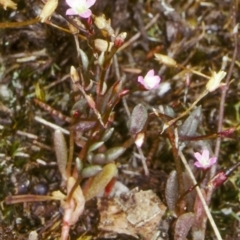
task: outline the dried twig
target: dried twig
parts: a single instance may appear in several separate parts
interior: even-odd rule
[[[224,113],[224,109],[225,105],[226,97],[230,82],[233,71],[233,68],[235,64],[237,56],[238,40],[238,31],[237,31],[235,32],[234,33],[234,50],[232,59],[226,79],[226,86],[222,88],[220,104],[219,108],[219,112],[218,117],[219,115],[218,126],[218,132],[221,132],[222,130]],[[216,142],[215,151],[215,155],[218,159],[221,143],[221,138],[218,138]],[[233,26],[238,28],[238,24],[236,27],[236,6],[237,5],[233,4]],[[216,165],[212,167],[211,172],[211,176],[209,177],[213,177],[215,175],[216,171],[216,166],[218,165]]]
[[[34,120],[36,120],[38,122],[42,123],[42,124],[51,128],[55,130],[60,128],[62,131],[64,133],[68,135],[69,135],[69,131],[63,128],[59,127],[59,126],[47,121],[44,119],[40,117],[36,116],[35,115]]]

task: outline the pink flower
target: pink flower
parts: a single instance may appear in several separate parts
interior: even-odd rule
[[[195,152],[194,155],[197,160],[198,161],[194,163],[195,166],[199,168],[206,169],[210,168],[212,165],[216,163],[217,158],[215,157],[213,157],[209,158],[209,152],[206,148],[204,151],[203,149],[202,156],[199,152]]]
[[[152,69],[151,71],[150,69],[144,78],[142,76],[138,76],[138,82],[144,86],[145,88],[145,89],[149,90],[154,89],[158,87],[161,80],[161,78],[157,75],[154,76],[154,70]]]
[[[66,11],[66,15],[79,15],[79,16],[84,18],[88,18],[90,17],[92,13],[90,9],[89,8],[97,1],[95,0],[66,0],[66,3],[72,8],[70,8]]]

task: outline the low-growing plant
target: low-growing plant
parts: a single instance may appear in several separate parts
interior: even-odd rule
[[[104,14],[94,15],[90,8],[95,4],[96,0],[69,0],[65,1],[47,0],[39,16],[32,23],[42,22],[54,26],[50,19],[55,14],[61,14],[67,23],[69,29],[60,26],[61,30],[67,32],[73,36],[76,49],[75,56],[79,65],[71,66],[69,70],[70,74],[72,95],[74,102],[68,116],[46,104],[40,85],[36,85],[34,102],[53,116],[68,123],[68,129],[48,122],[41,118],[35,116],[35,120],[54,129],[53,138],[54,148],[58,169],[61,175],[61,184],[58,190],[52,191],[49,195],[41,196],[32,194],[10,195],[5,199],[5,203],[10,204],[25,202],[52,201],[59,201],[62,214],[61,227],[61,240],[69,239],[71,228],[76,224],[86,208],[87,202],[96,197],[114,196],[121,160],[129,152],[133,152],[140,160],[141,171],[135,170],[146,179],[151,178],[151,171],[152,163],[145,157],[150,150],[145,147],[151,139],[168,142],[174,159],[174,168],[168,175],[165,190],[165,202],[172,220],[168,224],[167,229],[170,236],[174,239],[185,239],[191,235],[193,239],[205,239],[206,233],[206,223],[208,219],[217,239],[222,239],[220,232],[211,214],[209,207],[213,191],[224,183],[240,165],[239,158],[228,170],[223,170],[219,162],[219,154],[220,142],[214,143],[215,139],[231,138],[235,132],[239,131],[239,123],[222,131],[223,112],[219,117],[219,129],[206,134],[204,130],[205,125],[203,121],[205,110],[199,103],[217,91],[226,92],[230,86],[231,70],[229,72],[219,69],[206,74],[194,67],[186,67],[180,64],[173,58],[163,54],[155,53],[154,68],[144,69],[145,75],[136,77],[130,84],[118,73],[114,79],[110,77],[112,68],[117,68],[116,72],[120,71],[116,64],[116,59],[126,43],[127,33],[118,31],[112,27],[111,22]],[[127,101],[137,94],[156,97],[164,82],[164,76],[160,76],[157,69],[162,66],[177,71],[184,71],[186,75],[203,79],[198,91],[184,107],[186,109],[174,109],[172,104],[160,107],[149,101]],[[117,109],[120,103],[125,114],[125,126],[128,131],[121,139],[121,144],[115,144],[115,129],[122,126],[117,115]],[[12,1],[7,1],[2,6],[13,8],[17,7]],[[5,23],[5,27],[20,27],[22,23]],[[223,111],[226,96],[222,96],[222,100],[221,111]],[[239,33],[234,29],[233,38]],[[64,134],[69,135],[67,144]],[[27,20],[22,25],[31,24]],[[152,124],[156,127],[151,131]]]

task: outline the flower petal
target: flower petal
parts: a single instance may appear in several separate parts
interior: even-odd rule
[[[216,163],[217,159],[216,157],[213,157],[209,159],[210,161],[210,166],[211,166]]]
[[[90,17],[92,13],[90,9],[87,9],[87,10],[80,14],[79,15],[84,18],[89,18]]]
[[[158,85],[159,84],[161,80],[159,76],[154,76],[153,78],[152,76],[152,81],[156,84]]]
[[[150,69],[144,78],[142,76],[138,76],[138,82],[142,84],[143,85],[145,89],[149,90],[157,88],[161,80],[161,79],[158,75],[154,75],[154,70],[152,69],[151,71]]]
[[[194,165],[199,168],[203,168],[203,167],[199,162],[195,162]]]
[[[195,158],[199,161],[201,161],[202,156],[199,152],[195,152],[194,155]]]
[[[138,82],[142,84],[143,86],[144,84],[144,80],[142,76],[138,76]]]
[[[206,149],[204,149],[201,155],[199,152],[195,152],[194,155],[197,160],[194,164],[195,166],[206,170],[207,169],[211,167],[212,165],[216,163],[217,159],[216,157],[209,158],[209,151]]]
[[[202,153],[202,158],[208,160],[209,158],[209,151],[206,149],[204,149]]]
[[[78,15],[78,13],[73,9],[71,8],[66,11],[66,15]]]
[[[155,76],[154,75],[154,70],[152,69],[153,70],[149,70],[145,77],[146,78]]]
[[[154,76],[145,80],[145,84],[150,88],[148,89],[152,89],[158,87],[159,81],[160,83],[160,78],[158,76]]]

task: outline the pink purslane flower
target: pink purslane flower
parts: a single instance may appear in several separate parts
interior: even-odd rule
[[[158,87],[161,80],[161,79],[158,75],[154,75],[154,70],[152,69],[151,71],[150,69],[144,78],[142,76],[138,76],[138,82],[143,85],[145,89],[149,90],[154,89]]]
[[[66,15],[79,15],[79,16],[84,18],[88,18],[90,17],[92,13],[90,9],[89,8],[97,1],[95,0],[66,0],[66,3],[72,8],[70,8],[66,11]]]
[[[205,149],[205,151],[204,149],[201,155],[199,152],[195,152],[194,155],[197,160],[194,164],[195,166],[199,168],[206,169],[210,168],[212,165],[216,163],[217,158],[215,157],[213,157],[209,158],[209,151]]]

